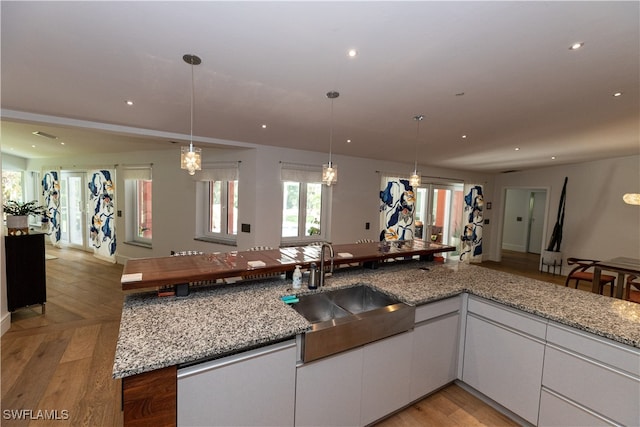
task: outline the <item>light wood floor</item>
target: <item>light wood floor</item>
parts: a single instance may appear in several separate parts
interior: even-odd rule
[[[11,328],[1,339],[1,374],[2,410],[31,409],[34,415],[40,410],[56,410],[61,418],[68,413],[68,419],[53,421],[31,420],[8,420],[3,418],[0,422],[3,426],[86,426],[93,427],[122,425],[121,400],[121,382],[111,378],[112,368],[124,294],[120,287],[121,266],[103,262],[84,252],[68,249],[47,248],[47,252],[58,258],[46,261],[47,283],[46,315],[41,315],[39,306],[17,310],[12,316]],[[430,396],[379,424],[381,426],[498,426],[517,425],[457,386],[452,385]],[[486,267],[552,280],[564,286],[563,277],[537,273],[537,260],[532,271],[530,257],[515,254],[503,258],[502,263],[482,263]]]

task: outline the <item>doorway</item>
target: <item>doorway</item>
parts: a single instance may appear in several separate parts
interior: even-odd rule
[[[539,255],[543,248],[543,244],[547,193],[547,189],[523,188],[507,188],[505,192],[505,198],[503,224],[501,249],[509,251],[535,254]]]
[[[415,214],[416,238],[444,244],[456,247],[456,251],[444,253],[448,256],[459,255],[460,235],[462,231],[463,184],[454,184],[426,184],[418,188],[416,194],[416,210]]]
[[[60,242],[69,247],[89,251],[88,238],[87,213],[87,195],[86,174],[83,172],[61,172],[60,177]]]

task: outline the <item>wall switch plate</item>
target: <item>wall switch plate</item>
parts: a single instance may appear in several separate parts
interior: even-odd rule
[[[370,224],[371,223],[367,222],[365,224],[365,229],[368,230],[370,229]]]
[[[117,217],[122,217],[122,210],[118,210],[117,213]]]
[[[486,225],[490,224],[490,220],[488,219],[484,219],[484,224]]]
[[[251,228],[250,224],[243,224],[245,223],[241,224],[241,231],[246,233],[250,233]]]

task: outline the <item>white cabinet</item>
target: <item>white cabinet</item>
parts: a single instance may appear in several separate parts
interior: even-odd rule
[[[427,304],[416,308],[416,324],[413,334],[413,345],[411,369],[410,401],[413,401],[455,380],[457,375],[460,319],[461,297],[457,296],[445,300]]]
[[[411,371],[410,366],[413,339],[412,332],[407,332],[364,346],[363,365],[361,416],[361,425],[366,425],[391,413],[409,403],[409,388]]]
[[[463,365],[463,381],[532,424],[537,424],[545,343],[546,322],[494,303],[482,301],[474,297],[469,298]]]
[[[178,370],[178,408],[177,421],[179,426],[292,426],[295,402],[296,344],[293,340],[184,368]]]
[[[548,327],[547,346],[544,362],[543,389],[546,395],[555,396],[556,400],[546,397],[542,399],[540,411],[540,425],[561,425],[577,412],[588,415],[600,421],[596,425],[619,424],[633,426],[640,426],[640,350],[604,339],[588,333],[558,325],[552,324]]]
[[[297,370],[297,381],[295,412],[295,426],[360,426],[360,415],[362,382],[363,348],[358,348],[302,365]]]

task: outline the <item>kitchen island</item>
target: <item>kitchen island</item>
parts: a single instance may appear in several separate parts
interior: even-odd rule
[[[279,299],[292,293],[291,284],[285,280],[266,280],[242,285],[193,289],[190,296],[158,298],[155,292],[127,295],[124,305],[113,371],[114,378],[124,378],[125,400],[125,424],[134,425],[136,416],[148,415],[149,401],[154,395],[146,396],[147,411],[140,409],[146,404],[139,401],[132,404],[136,413],[129,419],[127,412],[127,385],[145,376],[160,372],[165,374],[163,384],[176,384],[177,368],[296,338],[312,326],[305,319]],[[472,295],[541,319],[601,337],[634,353],[640,346],[640,305],[466,264],[411,261],[388,264],[377,270],[355,268],[337,272],[325,282],[327,289],[367,284],[408,304],[420,306],[462,295]],[[175,420],[176,403],[168,417]],[[297,294],[312,291],[304,289]]]

